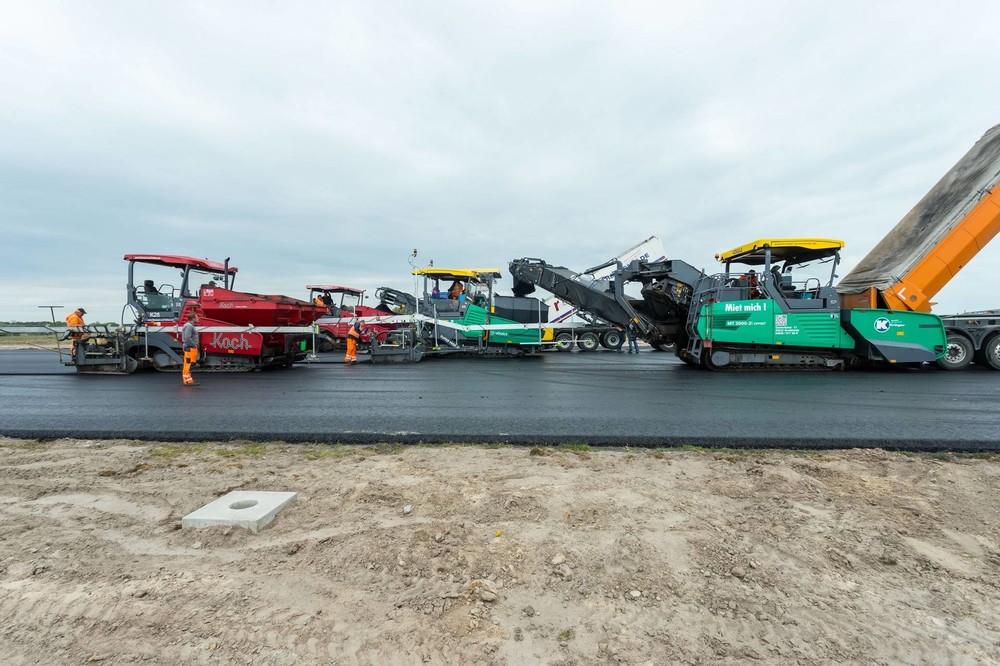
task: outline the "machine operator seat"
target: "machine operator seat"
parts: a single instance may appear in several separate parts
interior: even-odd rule
[[[170,292],[162,292],[157,288],[152,280],[145,280],[141,288],[136,288],[136,299],[149,310],[162,312],[171,310],[173,306],[172,298]]]
[[[792,282],[792,277],[791,273],[780,273],[777,284],[779,291],[783,294],[787,295],[795,292],[795,288]]]

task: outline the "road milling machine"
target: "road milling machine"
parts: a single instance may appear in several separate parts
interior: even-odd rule
[[[89,326],[75,332],[82,335],[69,362],[81,374],[129,374],[143,368],[176,372],[183,363],[180,330],[190,312],[197,313],[201,351],[198,368],[202,371],[249,371],[272,367],[287,367],[307,356],[313,331],[312,324],[327,311],[306,301],[280,295],[259,294],[234,290],[233,285],[238,269],[228,263],[177,255],[128,254],[123,257],[128,263],[127,303],[123,310],[121,327]]]
[[[650,344],[676,343],[676,355],[691,365],[713,369],[843,368],[850,366],[908,365],[934,361],[949,370],[967,366],[973,359],[1000,370],[1000,313],[989,311],[941,318],[930,313],[932,297],[1000,231],[1000,125],[991,129],[845,278],[835,285],[843,241],[822,238],[760,239],[716,255],[724,270],[712,275],[679,260],[619,264],[607,282],[598,283],[585,277],[602,266],[578,273],[534,259],[519,259],[509,265],[519,291],[529,294],[531,285],[537,285],[620,326],[635,321]],[[641,283],[641,299],[626,297],[623,285],[633,282]]]

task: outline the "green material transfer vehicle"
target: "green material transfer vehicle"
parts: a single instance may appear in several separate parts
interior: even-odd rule
[[[849,365],[918,364],[938,360],[946,350],[946,334],[941,318],[929,313],[868,308],[842,309],[839,295],[833,285],[843,241],[828,239],[802,238],[758,240],[715,256],[725,267],[725,272],[714,275],[702,275],[694,285],[682,342],[678,347],[678,356],[687,363],[714,369],[812,367],[838,369]]]

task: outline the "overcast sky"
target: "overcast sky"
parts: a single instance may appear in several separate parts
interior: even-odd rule
[[[0,320],[39,319],[43,303],[87,308],[89,321],[119,321],[125,297],[125,253],[173,253],[233,261],[241,289],[304,297],[307,282],[412,289],[408,254],[417,247],[420,265],[502,268],[508,289],[507,262],[527,255],[582,270],[653,234],[661,236],[669,257],[714,269],[713,254],[763,236],[819,236],[846,240],[844,275],[1000,117],[1000,86],[996,82],[1000,4],[993,2],[668,2],[373,2],[71,2],[0,0]],[[937,313],[1000,307],[994,277],[1000,262],[1000,238],[938,295]]]

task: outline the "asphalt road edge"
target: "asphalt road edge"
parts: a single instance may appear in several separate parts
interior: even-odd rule
[[[646,448],[664,448],[693,447],[739,449],[821,450],[859,448],[930,452],[942,451],[963,452],[1000,452],[1000,439],[984,440],[927,439],[913,440],[886,439],[763,437],[644,436],[616,437],[569,435],[534,436],[491,434],[454,435],[404,432],[394,433],[364,432],[311,432],[268,434],[228,432],[171,432],[126,430],[0,429],[0,435],[11,438],[44,441],[65,438],[103,440],[122,439],[143,441],[174,442],[237,441],[334,444],[376,444],[387,443],[408,445],[457,443],[526,446],[588,445],[594,447],[619,448],[627,447]]]

